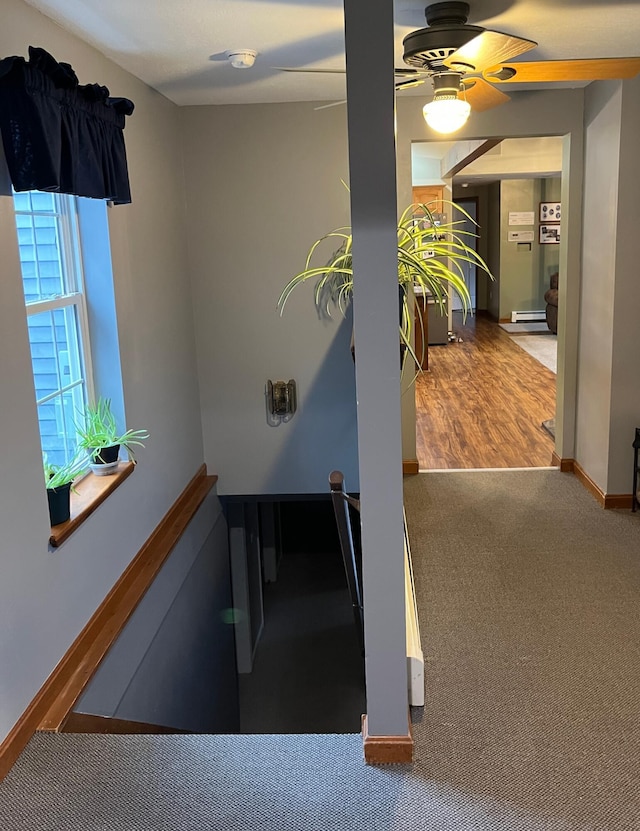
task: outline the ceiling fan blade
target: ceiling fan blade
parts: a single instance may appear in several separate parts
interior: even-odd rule
[[[411,78],[404,80],[396,81],[395,86],[396,91],[403,90],[408,88],[417,86],[423,84],[427,80],[427,76],[419,78]]]
[[[303,73],[346,74],[346,69],[327,68],[322,68],[284,67],[276,66],[271,68],[275,70],[294,73]],[[407,68],[394,68],[394,74],[400,76],[412,76],[421,74],[419,69]],[[491,65],[495,65],[495,59]]]
[[[342,105],[347,103],[346,99],[315,107],[314,106],[314,111],[318,111]]]
[[[481,78],[463,78],[462,81],[465,87],[465,95],[466,99],[474,111],[481,111],[493,108],[510,100],[509,96],[485,81]]]
[[[285,67],[281,67],[272,67],[272,69],[286,72],[299,73],[314,73],[337,74],[345,74],[346,70],[345,69],[325,68],[305,68]]]
[[[516,83],[594,80],[621,79],[634,77],[640,70],[640,58],[611,58],[555,61],[525,62],[488,68],[483,73],[484,78],[492,83]]]
[[[475,71],[481,72],[486,69],[508,61],[521,54],[534,48],[539,44],[535,42],[496,31],[486,30],[470,40],[444,60],[445,65],[453,70],[460,69],[468,71],[470,67]]]
[[[404,76],[420,74],[420,70],[406,67],[408,68],[394,68],[394,74]]]

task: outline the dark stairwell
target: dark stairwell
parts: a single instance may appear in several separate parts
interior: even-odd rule
[[[364,673],[331,503],[327,501],[285,502],[281,505],[282,552],[277,581],[264,586],[265,628],[257,649],[252,673],[240,676],[240,728],[242,733],[359,733],[361,715],[365,712]]]

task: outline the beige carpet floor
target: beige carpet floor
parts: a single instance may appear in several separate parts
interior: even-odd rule
[[[487,816],[508,809],[513,817],[526,818],[530,829],[621,831],[640,827],[640,513],[604,511],[571,474],[533,469],[529,471],[427,473],[405,479],[405,497],[426,666],[426,704],[423,721],[416,730],[420,768],[464,800],[472,799],[483,806]],[[486,828],[467,819],[459,828]]]

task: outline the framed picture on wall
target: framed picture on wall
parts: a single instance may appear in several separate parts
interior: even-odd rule
[[[560,222],[561,218],[561,202],[540,202],[540,213],[539,218],[540,222]]]
[[[547,224],[539,226],[539,244],[558,244],[560,241],[560,224],[551,225]]]

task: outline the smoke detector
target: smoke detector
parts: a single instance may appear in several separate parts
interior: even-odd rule
[[[243,69],[250,68],[254,65],[257,54],[257,50],[247,49],[234,49],[226,52],[227,57],[232,66],[237,69]]]

